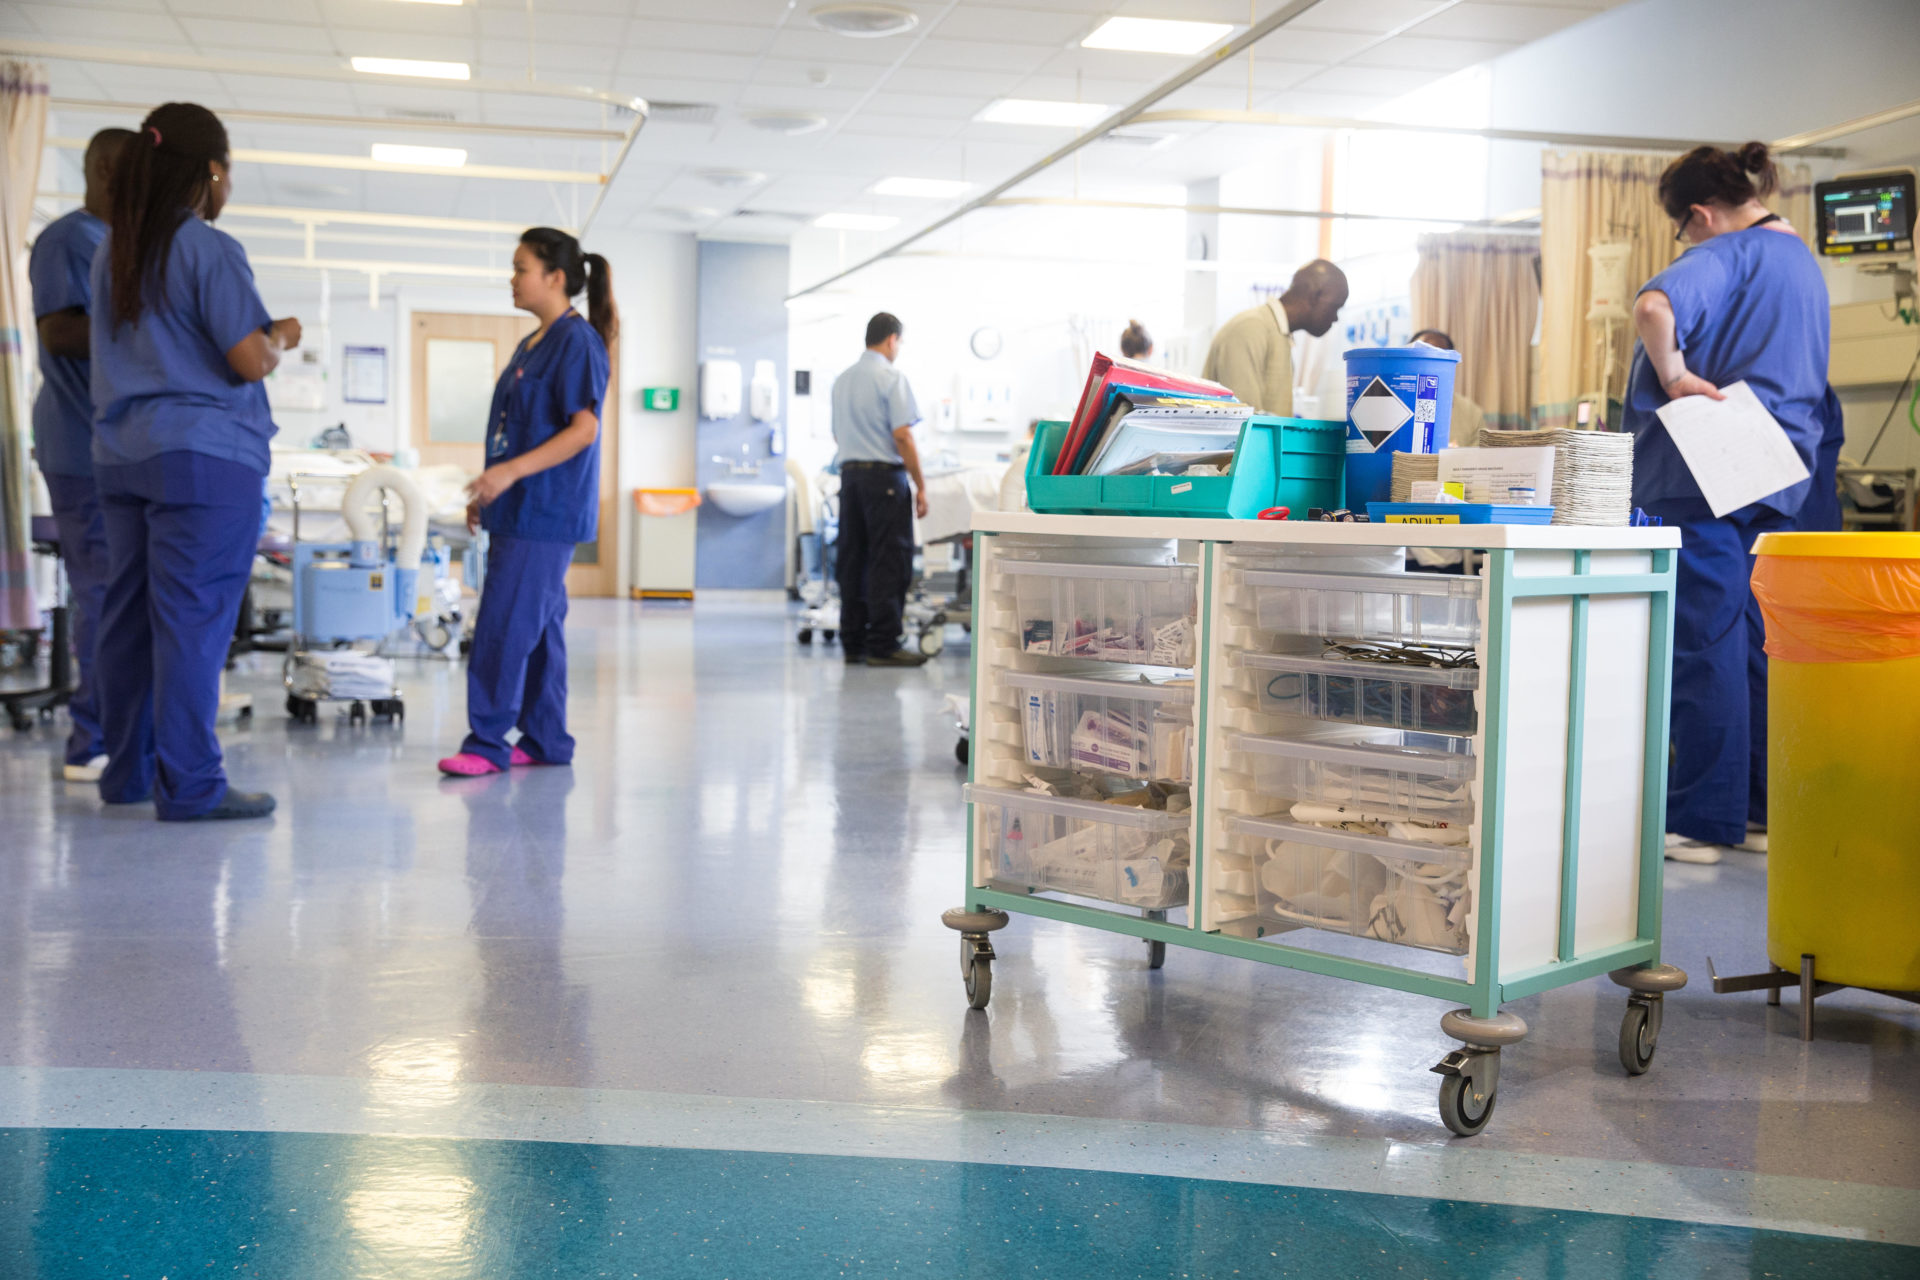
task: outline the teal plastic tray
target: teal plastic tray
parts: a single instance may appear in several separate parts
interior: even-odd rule
[[[1345,422],[1254,416],[1243,425],[1230,472],[1223,476],[1057,476],[1050,474],[1069,425],[1061,421],[1039,423],[1027,468],[1027,501],[1036,513],[1250,519],[1273,507],[1288,506],[1292,519],[1304,519],[1310,507],[1337,508],[1343,499],[1345,459]]]

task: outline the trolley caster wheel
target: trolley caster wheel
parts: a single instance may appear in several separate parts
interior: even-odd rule
[[[1497,1091],[1492,1087],[1481,1093],[1472,1075],[1449,1075],[1443,1078],[1439,1094],[1439,1108],[1442,1121],[1451,1132],[1462,1137],[1475,1136],[1482,1132],[1490,1120],[1497,1100]]]
[[[813,633],[811,629],[807,628],[803,628],[798,631],[797,638],[799,644],[803,645],[811,645],[813,640]]]
[[[991,960],[989,956],[973,954],[968,959],[964,972],[964,984],[970,1010],[983,1010],[987,1008],[991,995],[992,979]]]
[[[11,711],[9,717],[11,727],[17,732],[24,733],[32,731],[35,722],[32,716],[16,711]]]
[[[1148,970],[1160,970],[1164,965],[1166,954],[1166,943],[1161,940],[1148,940]]]
[[[240,708],[236,713],[235,718],[237,723],[250,723],[253,717],[253,711],[251,705]]]
[[[1656,1051],[1659,1028],[1658,1004],[1630,1001],[1622,1022],[1619,1040],[1619,1057],[1622,1066],[1629,1076],[1644,1075],[1649,1069]]]
[[[944,649],[944,635],[937,629],[931,629],[920,634],[918,642],[918,647],[921,653],[928,657],[938,656]]]
[[[371,702],[371,711],[375,720],[396,720],[404,718],[404,710],[403,703],[398,699],[378,699]]]
[[[444,651],[453,641],[453,633],[444,623],[434,622],[419,629],[419,636],[428,648],[436,652]]]
[[[367,709],[364,703],[356,700],[350,705],[349,718],[351,724],[365,724],[368,718]]]
[[[955,755],[959,764],[964,765],[969,764],[970,744],[970,739],[962,738],[957,741],[955,749]]]
[[[310,700],[289,693],[285,705],[290,718],[299,723],[311,723],[317,719],[315,704]]]
[[[830,644],[835,642],[838,632],[834,629],[824,629],[821,633],[823,641]]]

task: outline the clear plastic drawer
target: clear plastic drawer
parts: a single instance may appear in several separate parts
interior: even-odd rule
[[[1471,646],[1480,638],[1479,606],[1482,584],[1478,577],[1446,574],[1392,573],[1335,573],[1247,570],[1243,578],[1253,592],[1257,625],[1263,630],[1327,638]]]
[[[990,879],[1141,908],[1161,909],[1186,905],[1190,848],[1190,815],[969,785],[965,791],[992,867]]]
[[[1474,816],[1471,789],[1476,763],[1467,748],[1471,739],[1396,732],[1377,740],[1345,741],[1238,735],[1228,740],[1231,750],[1244,754],[1256,791],[1268,796],[1340,806],[1365,813],[1466,825]]]
[[[998,567],[1013,578],[1022,649],[1029,653],[1186,668],[1195,664],[1197,569],[1192,565],[1109,565],[1003,560]]]
[[[1193,720],[1194,686],[1088,676],[1002,671],[998,677],[1019,694],[1025,764],[1179,782],[1189,781]]]
[[[1447,735],[1471,735],[1477,728],[1475,696],[1480,674],[1477,668],[1443,668],[1342,659],[1244,653],[1235,654],[1235,662],[1252,675],[1260,711],[1322,720]]]
[[[1453,954],[1466,953],[1470,850],[1466,845],[1431,845],[1281,820],[1227,817],[1228,857],[1252,859],[1258,919],[1276,931],[1309,928]]]

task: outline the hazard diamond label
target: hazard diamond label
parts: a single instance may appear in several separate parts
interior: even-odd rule
[[[1376,450],[1414,415],[1381,378],[1376,376],[1355,398],[1349,415],[1352,423],[1368,443],[1371,450]]]

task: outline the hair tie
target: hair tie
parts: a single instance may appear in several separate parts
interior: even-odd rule
[[[157,149],[162,143],[162,136],[160,131],[155,126],[147,126],[147,132],[152,135],[153,144]]]

